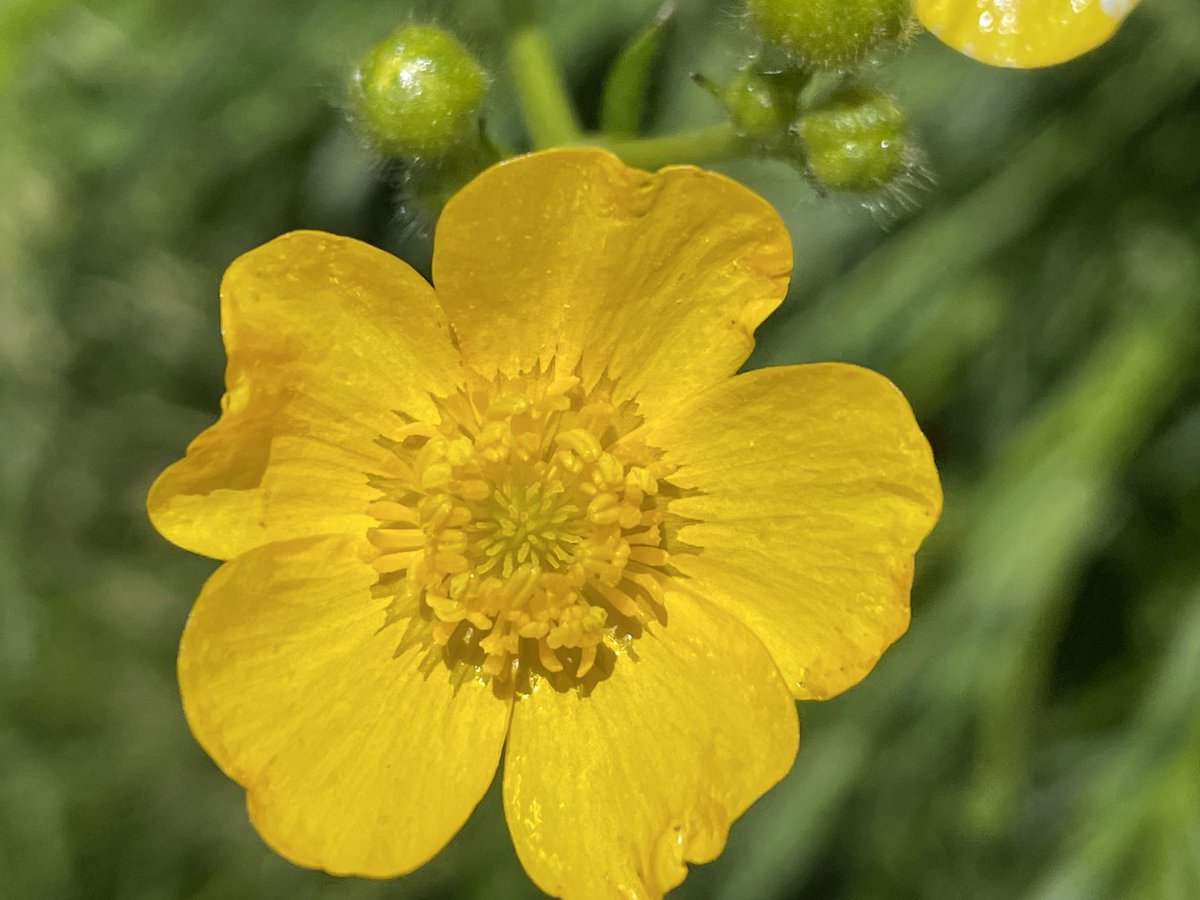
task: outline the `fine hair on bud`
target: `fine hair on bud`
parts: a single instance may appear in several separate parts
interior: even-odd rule
[[[751,26],[772,54],[796,66],[829,71],[845,70],[855,67],[879,51],[902,42],[910,31],[912,16],[910,0],[746,0],[746,12]]]
[[[761,67],[756,59],[739,69],[729,84],[715,91],[718,98],[728,110],[733,121],[741,132],[749,137],[766,138],[784,135],[796,117],[800,94],[808,82],[807,74],[794,70],[769,71]]]
[[[370,144],[380,153],[409,159],[438,158],[460,153],[480,141],[480,111],[489,82],[488,74],[472,54],[456,37],[438,26],[413,23],[400,26],[364,55],[351,76],[350,101],[356,123]]]
[[[797,151],[811,180],[821,188],[836,192],[865,195],[876,194],[901,181],[916,168],[919,155],[908,136],[906,118],[894,98],[875,87],[859,82],[846,82],[837,87],[802,114],[793,127],[793,133],[798,143]]]

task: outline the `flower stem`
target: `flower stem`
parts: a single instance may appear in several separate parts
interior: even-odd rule
[[[597,138],[596,143],[614,153],[629,165],[650,170],[673,164],[686,163],[701,164],[721,161],[745,155],[752,144],[730,121],[660,136],[626,139]]]
[[[564,79],[543,32],[537,27],[532,14],[531,0],[500,0],[507,28],[507,60],[516,88],[530,138],[535,148],[577,143],[580,137],[580,130]]]

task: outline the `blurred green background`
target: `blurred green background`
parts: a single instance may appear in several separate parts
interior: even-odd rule
[[[768,196],[789,221],[798,257],[791,298],[762,330],[752,365],[842,358],[879,368],[906,390],[935,447],[947,489],[946,516],[921,555],[912,628],[865,683],[834,702],[802,705],[802,751],[790,776],[736,825],[721,859],[694,870],[675,897],[1200,898],[1200,20],[1195,0],[1146,0],[1109,45],[1068,65],[1035,73],[986,69],[925,38],[876,74],[908,106],[938,182],[913,211],[874,216],[848,200],[820,198],[789,168],[745,161],[724,168]],[[174,685],[175,642],[210,563],[172,548],[149,529],[142,503],[149,481],[215,414],[223,382],[216,298],[219,273],[236,254],[293,227],[315,227],[355,235],[423,263],[430,225],[398,213],[397,174],[366,151],[341,112],[343,79],[356,56],[400,21],[433,12],[499,71],[498,27],[488,0],[413,7],[407,3],[10,0],[0,8],[0,856],[0,898],[518,898],[538,896],[513,856],[494,789],[449,849],[416,874],[395,882],[337,879],[293,867],[264,848],[245,819],[241,790],[219,773],[187,733]],[[711,99],[686,79],[692,69],[725,76],[751,44],[733,3],[682,2],[652,110],[656,130],[704,123],[718,116]],[[598,79],[624,40],[652,15],[656,0],[547,1],[541,9],[584,109],[595,110]],[[499,133],[519,137],[511,88],[499,73],[490,117]]]

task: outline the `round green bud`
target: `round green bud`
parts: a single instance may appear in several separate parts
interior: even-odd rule
[[[811,176],[822,185],[835,190],[857,193],[868,193],[888,187],[911,168],[912,150],[905,134],[905,117],[891,97],[874,88],[859,84],[840,87],[802,116],[795,126]]]
[[[796,114],[799,94],[808,78],[795,71],[765,72],[752,65],[739,70],[735,77],[720,93],[720,99],[729,111],[736,126],[745,134],[756,137],[763,137],[786,132]]]
[[[479,113],[488,80],[485,71],[465,47],[451,34],[431,25],[406,25],[397,29],[366,54],[352,76],[352,99],[356,119],[371,143],[381,152],[409,157],[441,156],[455,151],[478,138]]]
[[[875,50],[900,38],[912,17],[910,0],[748,0],[748,11],[753,25],[763,39],[797,63],[820,69],[840,69],[855,65]]]

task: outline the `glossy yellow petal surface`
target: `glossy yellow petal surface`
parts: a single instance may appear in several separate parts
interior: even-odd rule
[[[697,596],[668,594],[669,626],[652,625],[634,644],[635,655],[618,659],[611,675],[586,696],[575,690],[557,692],[545,684],[515,703],[504,769],[504,799],[507,819],[520,860],[534,881],[549,894],[574,900],[609,898],[656,898],[684,879],[686,862],[708,862],[721,852],[730,823],[788,771],[797,750],[798,732],[795,705],[767,650],[744,626]]]
[[[1081,55],[1107,41],[1138,0],[915,0],[914,9],[921,23],[936,36],[951,47],[981,62],[999,66],[1033,68],[1057,64]]]
[[[561,149],[513,159],[483,172],[448,203],[437,226],[432,278],[467,361],[484,373],[500,370],[510,374],[555,360],[563,373],[573,374],[577,362],[588,385],[608,371],[625,397],[637,395],[644,409],[689,394],[733,373],[753,349],[752,331],[784,298],[791,265],[790,241],[783,224],[768,202],[728,178],[690,167],[672,167],[653,174],[629,168],[612,155],[596,149]]]
[[[682,405],[672,419],[647,424],[648,438],[666,450],[667,458],[681,468],[671,479],[689,494],[671,503],[669,511],[689,522],[679,530],[679,541],[702,548],[698,554],[674,554],[671,561],[702,592],[749,625],[763,639],[798,698],[827,698],[858,682],[907,626],[914,551],[940,514],[941,492],[930,449],[901,393],[878,373],[841,363],[761,369],[738,376]]]
[[[435,855],[467,818],[493,778],[508,721],[510,707],[483,684],[469,680],[456,690],[440,665],[425,677],[418,670],[419,647],[395,656],[404,622],[383,627],[387,601],[372,598],[370,589],[378,574],[357,556],[362,546],[351,538],[334,536],[292,540],[255,549],[221,566],[205,586],[186,626],[179,657],[179,678],[188,722],[200,743],[229,776],[247,788],[250,817],[267,843],[294,863],[338,873],[388,876],[410,871]]]
[[[454,382],[458,365],[442,313],[430,286],[403,261],[359,241],[315,232],[294,232],[240,256],[229,268],[221,286],[222,326],[228,361],[220,421],[193,440],[184,459],[166,469],[151,488],[147,509],[160,533],[188,550],[223,559],[271,541],[318,533],[363,532],[374,522],[365,515],[365,505],[379,493],[367,486],[367,473],[378,473],[391,456],[376,440],[398,424],[394,410],[433,416],[428,390],[445,393]]]

